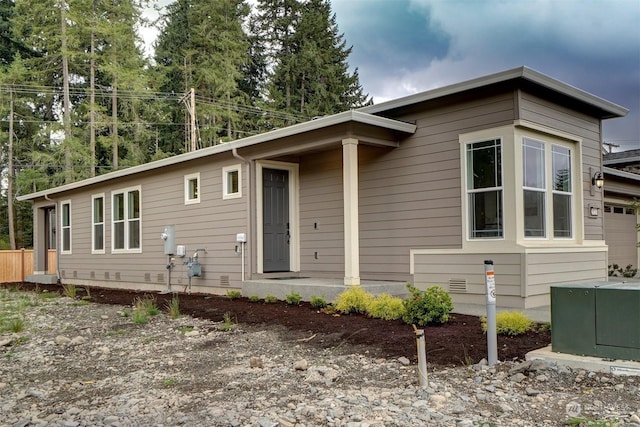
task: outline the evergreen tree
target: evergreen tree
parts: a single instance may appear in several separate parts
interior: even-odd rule
[[[267,19],[276,19],[272,26],[280,30],[272,32],[273,37],[281,37],[275,40],[268,38],[264,39],[272,51],[271,61],[273,69],[268,88],[268,97],[272,107],[292,113],[310,117],[326,115],[369,104],[371,100],[363,92],[357,72],[350,74],[347,60],[352,48],[347,48],[342,35],[338,33],[338,28],[328,0],[308,0],[303,3],[292,4],[292,0],[262,0],[259,4],[263,21],[263,31],[270,27]]]

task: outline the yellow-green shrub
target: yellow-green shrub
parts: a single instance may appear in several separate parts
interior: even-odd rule
[[[412,324],[416,324],[420,326],[424,326],[432,324],[445,323],[449,320],[449,314],[454,308],[450,295],[440,286],[431,286],[423,292],[410,284],[406,285],[411,294],[409,298],[404,300],[406,311],[403,317],[404,323]]]
[[[368,305],[373,297],[370,293],[366,292],[361,286],[353,286],[348,289],[337,296],[334,305],[335,310],[343,314],[358,313],[366,313]]]
[[[367,307],[367,313],[370,317],[383,319],[386,320],[393,320],[400,319],[404,314],[406,310],[403,301],[403,299],[383,293],[372,298]]]
[[[504,311],[496,314],[496,330],[497,334],[514,336],[523,334],[534,328],[534,322],[526,316],[523,312],[515,311]],[[486,333],[487,331],[487,318],[482,316],[481,321],[482,330]]]

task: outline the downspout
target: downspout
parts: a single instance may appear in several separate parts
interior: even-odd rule
[[[60,264],[59,260],[60,258],[60,252],[59,248],[58,237],[59,233],[56,231],[56,271],[57,281],[60,282],[61,277],[60,272],[60,268],[59,270]],[[58,220],[58,207],[57,202],[50,198],[48,194],[44,195],[45,200],[55,203],[56,223]],[[45,255],[48,260],[48,248],[45,248]],[[57,231],[57,224],[55,224],[56,228]],[[45,232],[49,232],[46,229]],[[47,271],[45,274],[49,272]],[[51,224],[48,225],[51,226]]]
[[[247,191],[246,214],[247,221],[246,223],[247,231],[246,229],[247,236],[247,240],[251,239],[252,234],[251,231],[251,208],[250,210],[251,202],[251,165],[250,161],[238,154],[237,149],[235,146],[232,150],[232,155],[236,158],[245,163],[247,171]],[[242,243],[242,283],[245,279],[245,260],[244,258],[246,251],[244,247],[247,243]],[[249,269],[250,274],[251,273],[252,269]],[[243,183],[239,183],[240,186]]]

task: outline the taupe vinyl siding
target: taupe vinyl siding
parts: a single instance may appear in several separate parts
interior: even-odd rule
[[[606,273],[606,251],[596,252],[573,252],[569,250],[561,253],[537,253],[527,254],[527,267],[528,279],[527,296],[539,295],[548,293],[551,285],[567,283],[577,283],[583,281],[596,281],[607,280]]]
[[[73,255],[60,259],[60,270],[64,272],[66,277],[90,281],[92,272],[96,281],[115,281],[118,272],[120,282],[149,283],[158,283],[158,276],[166,277],[166,257],[160,235],[166,225],[175,225],[176,245],[184,244],[190,257],[197,248],[207,249],[206,253],[199,254],[204,274],[203,278],[193,278],[193,284],[208,287],[219,286],[221,276],[230,276],[230,286],[240,287],[241,258],[234,252],[236,233],[247,232],[246,219],[246,178],[243,173],[243,198],[227,200],[222,200],[222,167],[240,162],[227,159],[219,164],[211,162],[167,169],[161,174],[147,174],[134,177],[127,182],[92,187],[90,191],[71,194],[73,222]],[[142,253],[111,254],[112,196],[114,190],[141,185],[142,199]],[[91,255],[91,195],[105,192],[105,254]],[[184,175],[201,172],[201,204],[184,205]],[[175,267],[172,273],[172,284],[185,286],[188,282],[186,267],[182,264],[186,259],[175,257]],[[105,279],[105,272],[109,273],[109,279]]]
[[[338,277],[344,276],[344,209],[343,194],[342,149],[338,148],[302,157],[300,164],[300,236],[301,248],[300,261],[301,269],[304,274],[314,274]]]

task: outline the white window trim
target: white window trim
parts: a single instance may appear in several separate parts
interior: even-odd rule
[[[573,138],[569,139],[552,132],[540,133],[540,129],[531,129],[520,127],[516,129],[515,137],[517,149],[515,155],[520,169],[516,176],[520,191],[516,198],[516,203],[518,219],[518,241],[528,246],[533,244],[548,245],[564,245],[568,243],[582,243],[584,238],[583,227],[584,220],[583,213],[583,206],[581,170],[581,142]],[[544,144],[545,150],[545,237],[537,237],[525,236],[524,229],[523,173],[522,169],[522,145],[525,138]],[[553,146],[569,149],[571,161],[571,193],[558,192],[553,189]],[[571,237],[555,237],[554,224],[553,197],[554,193],[570,195],[571,201]]]
[[[119,189],[111,192],[111,249],[113,254],[142,253],[143,221],[143,215],[142,211],[143,207],[141,185]],[[127,222],[129,221],[128,214],[128,192],[139,190],[140,198],[140,248],[128,249],[129,235],[129,228]],[[114,206],[113,197],[118,194],[124,194],[124,208],[125,216],[124,220],[125,222],[124,235],[125,249],[115,249],[115,230],[113,210]]]
[[[201,189],[200,172],[184,175],[184,204],[187,205],[192,204],[196,204],[200,203],[201,199]],[[194,199],[189,198],[190,193],[189,182],[195,179],[196,180],[197,190],[197,197],[193,198]]]
[[[549,157],[548,159],[549,144],[542,140],[525,136],[520,139],[521,148],[521,155],[520,162],[523,163],[524,152],[523,148],[525,139],[542,144],[544,157],[544,172],[543,179],[544,185],[542,188],[534,187],[528,187],[524,185],[524,171],[522,171],[521,179],[523,184],[522,187],[522,199],[523,223],[522,234],[524,239],[529,240],[538,240],[543,241],[549,239],[549,193],[548,188],[551,184],[549,183],[548,174],[549,169],[548,165]],[[544,236],[527,236],[524,223],[524,190],[544,194]],[[551,224],[553,224],[553,218],[551,218]]]
[[[501,136],[493,136],[493,137],[469,139],[462,142],[461,147],[462,157],[461,162],[464,173],[462,173],[464,190],[463,192],[463,221],[464,223],[463,230],[466,240],[471,242],[504,241],[507,231],[506,226],[505,191],[505,167],[504,138]],[[471,144],[485,142],[492,140],[500,140],[501,162],[501,177],[502,185],[498,187],[491,187],[495,190],[499,190],[501,194],[502,214],[502,236],[496,237],[471,237],[470,214],[469,195],[475,193],[480,193],[484,190],[470,189],[468,187],[467,152],[467,147]]]
[[[91,202],[91,254],[105,254],[106,244],[106,202],[105,193],[101,193],[92,195]],[[94,222],[95,216],[95,199],[102,198],[103,202],[102,211],[102,225],[103,229],[102,238],[102,250],[96,250],[95,247],[96,240],[95,231],[95,226],[99,224]]]
[[[223,167],[222,172],[223,198],[223,200],[234,199],[242,197],[242,168],[240,164],[235,164],[229,166]],[[229,173],[234,171],[238,171],[238,192],[234,193],[228,193],[228,179]]]
[[[585,220],[584,216],[585,184],[583,175],[582,138],[541,125],[517,119],[513,124],[461,134],[459,135],[460,187],[462,238],[462,250],[466,252],[485,251],[496,251],[496,245],[500,245],[500,249],[504,251],[540,248],[575,247],[594,243],[584,240]],[[524,238],[522,144],[523,136],[553,144],[570,147],[572,151],[572,238],[554,238],[550,239],[532,238]],[[501,137],[502,143],[503,202],[505,207],[503,214],[504,228],[504,239],[495,238],[489,239],[469,239],[469,228],[467,186],[466,144]],[[553,232],[551,217],[551,227],[546,235]]]
[[[73,237],[72,239],[73,230],[72,207],[71,200],[65,200],[60,202],[60,254],[72,254],[72,247]],[[64,219],[63,208],[64,204],[69,206],[69,225],[66,227],[63,224]],[[64,250],[64,233],[65,228],[69,229],[69,250]]]

